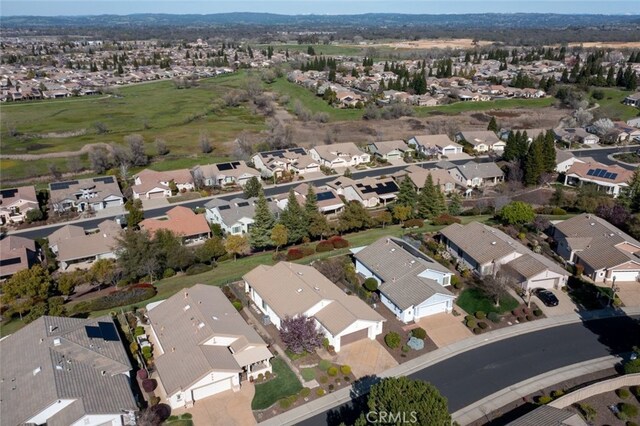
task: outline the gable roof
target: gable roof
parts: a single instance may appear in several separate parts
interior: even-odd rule
[[[38,204],[38,202],[34,186],[24,186],[10,189],[6,189],[0,190],[0,205],[4,206],[8,206],[12,204],[17,201],[22,200],[34,203]]]
[[[455,167],[465,179],[470,180],[476,178],[480,178],[484,179],[504,176],[504,172],[493,162],[478,163],[474,161],[469,161],[469,162],[459,165]]]
[[[119,414],[124,410],[137,410],[126,373],[132,368],[111,316],[88,319],[68,318],[43,316],[22,329],[0,341],[0,352],[2,356],[0,376],[4,378],[0,383],[0,408],[3,424],[21,424],[60,399],[77,399],[46,424],[63,426],[71,424],[86,414]]]
[[[440,294],[448,296],[454,296],[451,292],[434,280],[418,276],[423,272],[431,270],[446,274],[453,273],[404,241],[393,237],[384,237],[354,253],[354,257],[365,265],[383,281],[379,288],[394,304],[403,310],[421,303],[436,294]]]
[[[110,196],[114,196],[122,198],[123,196],[116,179],[112,176],[103,176],[99,177],[52,183],[49,184],[50,198],[52,202],[57,203],[69,199],[76,201],[81,199],[91,203],[103,201]],[[86,194],[92,194],[87,198],[82,198]]]
[[[354,156],[358,156],[366,154],[352,142],[347,142],[345,143],[341,143],[329,145],[318,145],[313,148],[318,154],[321,158],[328,161],[332,161],[347,155],[350,158]]]
[[[141,183],[132,186],[133,191],[139,194],[146,193],[155,188],[161,188],[165,190],[169,190],[169,186],[160,182],[169,182],[173,180],[176,184],[193,184],[193,178],[189,169],[182,169],[166,171],[157,171],[149,169],[144,169],[135,175],[133,179],[139,179]]]
[[[211,164],[198,166],[194,167],[193,171],[200,170],[205,177],[222,176],[229,176],[238,178],[244,175],[249,175],[258,177],[261,174],[256,170],[251,168],[243,161],[235,161],[231,162]]]
[[[381,155],[386,155],[395,150],[397,150],[401,152],[405,152],[410,149],[407,144],[404,140],[391,140],[387,141],[383,141],[373,142],[368,145],[375,147],[374,151]]]
[[[454,142],[445,134],[439,134],[435,135],[417,135],[413,137],[419,145],[426,146],[434,146],[439,148],[443,148],[449,146],[453,146],[460,147],[462,146]]]
[[[631,179],[633,175],[633,171],[628,170],[618,165],[607,165],[593,161],[587,162],[575,162],[566,172],[567,175],[574,175],[580,178],[595,181],[612,184],[627,184]]]
[[[261,265],[244,275],[243,279],[255,290],[274,312],[282,319],[303,314],[324,299],[330,303],[312,315],[327,328],[333,335],[337,335],[356,320],[377,321],[384,321],[383,317],[368,306],[356,296],[346,294],[317,270],[310,266],[286,262],[280,262],[273,266]]]
[[[587,426],[587,423],[577,413],[564,409],[557,408],[547,405],[541,405],[541,406],[517,419],[507,424],[506,426]]]
[[[224,223],[229,226],[239,222],[240,220],[245,219],[253,221],[253,217],[255,216],[255,208],[257,197],[246,199],[238,197],[230,200],[225,200],[221,198],[215,198],[205,204],[205,207],[210,210],[215,210],[216,208]],[[277,213],[279,210],[276,203],[273,201],[268,201],[269,208],[272,213]]]
[[[197,284],[190,288],[186,288],[148,310],[148,316],[163,353],[155,358],[155,362],[162,384],[168,395],[187,388],[206,375],[214,371],[242,371],[242,367],[271,358],[267,345],[253,328],[249,326],[218,287],[201,284]],[[234,340],[229,344],[215,344],[215,337]]]
[[[98,225],[99,231],[85,236],[84,229],[82,235],[75,235],[68,238],[64,238],[57,240],[57,259],[60,261],[66,261],[113,252],[117,249],[117,239],[123,229],[114,220],[105,220]]]
[[[486,144],[490,146],[496,143],[501,142],[494,132],[490,131],[462,131],[457,133],[468,143],[474,146],[481,144]]]
[[[402,170],[394,174],[395,177],[409,176],[413,184],[420,189],[424,186],[428,175],[431,175],[435,185],[445,185],[449,183],[455,185],[459,183],[445,170],[440,168],[426,169],[414,164],[409,166],[404,170]]]
[[[4,277],[12,275],[24,269],[28,269],[35,256],[36,250],[36,246],[35,241],[21,237],[10,235],[0,239],[0,277]]]
[[[177,235],[189,236],[210,233],[210,228],[205,216],[201,214],[197,214],[187,207],[177,206],[167,212],[168,219],[164,220],[156,219],[145,219],[139,224],[140,228],[153,233],[160,229],[168,230]]]

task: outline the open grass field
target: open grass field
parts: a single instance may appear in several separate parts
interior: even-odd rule
[[[527,108],[537,108],[550,107],[555,103],[555,99],[550,97],[535,99],[503,99],[490,101],[476,102],[457,102],[452,104],[430,107],[419,107],[415,108],[417,116],[421,117],[439,114],[455,114],[468,111],[480,111],[496,109]]]
[[[600,106],[596,111],[600,112],[603,116],[607,117],[613,120],[620,120],[624,121],[637,116],[640,114],[640,109],[630,106],[622,104],[622,100],[633,92],[612,88],[594,88],[592,89],[604,92],[604,99],[596,100],[591,95],[590,101],[598,104]]]

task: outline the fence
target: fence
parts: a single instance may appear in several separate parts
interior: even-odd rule
[[[640,373],[636,374],[629,374],[617,377],[607,380],[599,382],[577,390],[561,397],[549,403],[548,405],[553,407],[562,409],[590,397],[615,390],[622,387],[640,385]]]

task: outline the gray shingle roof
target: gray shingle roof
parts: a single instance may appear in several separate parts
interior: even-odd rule
[[[456,166],[456,167],[464,178],[469,180],[477,177],[485,179],[488,178],[500,177],[504,175],[504,172],[493,162],[482,163],[478,163],[474,161],[470,161],[464,164]]]
[[[587,426],[587,423],[576,413],[570,411],[557,408],[546,405],[542,405],[536,409],[513,421],[507,424],[507,426]]]
[[[119,414],[124,410],[136,410],[136,404],[131,391],[128,378],[125,374],[132,369],[121,340],[106,340],[100,337],[88,338],[86,327],[97,327],[99,323],[115,326],[110,316],[91,319],[61,318],[44,316],[17,332],[0,341],[0,377],[4,379],[0,383],[2,424],[21,424],[59,399],[76,399],[77,401],[61,411],[48,424],[67,425],[86,414]]]
[[[227,201],[220,198],[213,199],[204,205],[209,210],[217,209],[225,224],[232,225],[244,218],[251,219],[255,216],[255,208],[257,197],[246,199],[238,197]],[[273,214],[280,212],[275,201],[268,201],[269,208]],[[228,208],[219,209],[223,206],[228,206]]]

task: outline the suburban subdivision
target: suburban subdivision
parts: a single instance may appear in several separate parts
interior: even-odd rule
[[[640,14],[627,2],[587,2],[577,11],[574,2],[420,2],[389,4],[377,2],[249,2],[73,3],[55,0],[34,8],[34,2],[7,1],[3,6],[0,67],[0,421],[3,425],[101,426],[466,425],[557,426],[640,424]]]

